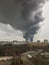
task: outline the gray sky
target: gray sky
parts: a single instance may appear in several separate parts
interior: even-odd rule
[[[48,2],[44,5],[43,10],[43,15],[45,18],[45,19],[40,25],[41,27],[36,35],[35,34],[34,41],[38,40],[36,39],[43,41],[44,39],[48,39],[49,41],[49,2]]]
[[[11,25],[7,24],[0,23],[0,40],[14,40],[12,39],[19,40],[25,40],[23,37],[22,32],[18,30],[13,29]],[[49,41],[49,2],[47,2],[43,8],[43,15],[45,18],[45,19],[40,25],[41,27],[36,35],[35,34],[34,41],[36,41],[38,39],[42,40],[41,41],[45,39],[48,39]]]
[[[6,24],[0,23],[0,40],[19,40],[17,41],[21,40],[19,41],[24,40],[23,37],[22,32],[18,30],[13,29],[12,26],[11,26],[8,24]]]

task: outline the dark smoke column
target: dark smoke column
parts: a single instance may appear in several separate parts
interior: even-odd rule
[[[22,18],[24,21],[24,23],[22,22],[24,26],[22,29],[22,31],[24,31],[25,32],[23,37],[26,39],[27,42],[29,40],[31,43],[33,40],[34,34],[36,34],[38,29],[41,28],[39,26],[39,22],[43,21],[42,14],[42,10],[41,10],[43,5],[45,1],[43,0],[21,0],[21,1],[22,3],[22,7],[23,7],[21,11],[22,11],[21,14]],[[18,1],[19,3],[20,0]],[[17,2],[16,1],[16,3],[17,3]]]
[[[21,30],[23,33],[23,37],[28,41],[29,39],[32,43],[34,35],[36,34],[38,29],[40,28],[39,25],[40,22],[43,21],[42,14],[42,9],[43,5],[45,2],[45,0],[0,0],[0,18],[1,16],[0,21],[5,24],[10,24],[11,26],[17,30]]]

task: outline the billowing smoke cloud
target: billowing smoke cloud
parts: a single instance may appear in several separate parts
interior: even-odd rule
[[[23,37],[27,40],[28,40],[32,41],[34,36],[35,33],[36,35],[38,28],[39,30],[39,22],[42,21],[43,21],[42,14],[42,10],[41,10],[43,5],[45,2],[45,0],[0,0],[0,21],[2,21],[2,23],[9,24],[17,30],[21,30],[23,33]]]

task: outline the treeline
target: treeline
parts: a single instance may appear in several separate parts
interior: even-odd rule
[[[32,50],[41,49],[48,50],[49,48],[49,44],[46,46],[41,46],[41,47],[37,45],[38,46],[32,46],[34,45],[31,46],[27,44],[23,44],[19,45],[18,44],[14,45],[15,44],[11,45],[13,44],[3,44],[5,45],[0,45],[0,56],[7,55],[12,56],[14,54],[18,55],[19,54]]]

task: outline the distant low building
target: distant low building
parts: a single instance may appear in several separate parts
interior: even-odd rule
[[[36,41],[40,43],[40,40],[38,40]]]
[[[45,38],[44,43],[48,43],[48,40],[46,39]]]

